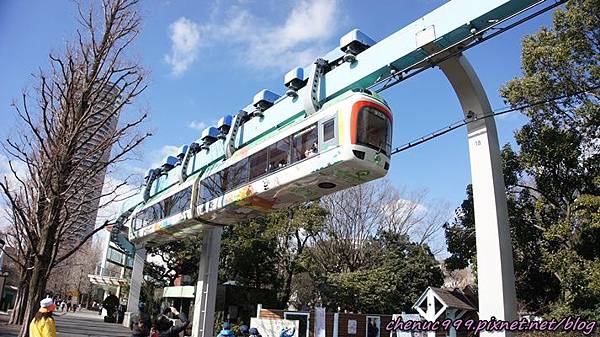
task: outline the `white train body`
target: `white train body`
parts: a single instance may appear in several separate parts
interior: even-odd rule
[[[177,188],[169,188],[169,193],[157,196],[134,212],[131,218],[129,240],[137,244],[142,242],[155,243],[171,240],[196,233],[205,225],[225,225],[242,222],[277,209],[288,207],[385,176],[389,168],[392,133],[392,113],[383,100],[362,92],[353,92],[325,105],[315,114],[297,120],[258,141],[238,149],[231,158],[216,163],[188,179]]]

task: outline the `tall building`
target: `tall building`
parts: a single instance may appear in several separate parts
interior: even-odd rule
[[[81,160],[78,176],[85,175],[74,184],[77,188],[75,194],[68,203],[67,209],[72,215],[67,221],[74,223],[70,227],[66,238],[71,246],[78,243],[95,228],[99,204],[103,201],[102,194],[106,173],[106,168],[101,169],[110,158],[112,138],[117,128],[119,112],[114,110],[120,105],[119,88],[109,83],[100,90],[91,108],[92,116],[88,121],[85,130],[80,138],[81,145],[74,157],[75,161]]]

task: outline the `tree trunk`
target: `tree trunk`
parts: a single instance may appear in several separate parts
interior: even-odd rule
[[[287,308],[288,303],[291,296],[292,280],[294,275],[293,270],[290,266],[286,272],[287,274],[284,281],[284,289],[283,296],[281,299],[281,303]]]
[[[25,305],[28,292],[28,283],[21,283],[18,288],[17,296],[14,309],[13,310],[10,317],[9,324],[15,324],[19,325],[23,323],[23,319],[25,310]]]
[[[29,281],[31,278],[31,269],[26,269],[21,271],[20,276],[20,282],[18,288],[17,297],[13,311],[10,317],[9,324],[15,324],[19,325],[23,323],[23,319],[26,307],[26,301],[28,294],[29,288]]]
[[[45,257],[42,256],[42,258],[38,257],[35,259],[34,266],[29,284],[28,293],[26,304],[26,308],[24,312],[24,318],[19,337],[28,337],[29,330],[28,328],[30,323],[39,307],[39,302],[44,298],[47,281],[47,279],[49,264]]]

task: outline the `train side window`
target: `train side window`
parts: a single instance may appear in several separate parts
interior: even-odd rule
[[[202,200],[202,202],[205,202],[211,199],[210,192],[210,187],[209,187],[206,179],[205,179],[200,182],[200,194],[198,195],[201,197],[197,199]]]
[[[275,171],[289,164],[290,148],[290,139],[291,138],[287,137],[269,146],[269,164],[268,168],[269,172]]]
[[[147,208],[139,213],[134,221],[134,229],[137,230],[162,220],[175,214],[183,212],[189,209],[190,207],[192,191],[192,187],[190,186],[185,189]]]
[[[198,182],[198,196],[196,202],[197,206],[198,205],[202,204],[210,199],[209,190],[209,189],[206,183],[206,179],[204,179]]]
[[[191,186],[184,190],[179,192],[172,196],[173,202],[173,206],[170,213],[167,216],[183,212],[189,209],[191,201]]]
[[[220,171],[216,174],[218,178],[218,187],[219,195],[223,195],[228,189],[230,181],[229,176],[229,170],[228,168],[224,168],[224,169]]]
[[[313,125],[299,132],[293,136],[292,153],[292,162],[296,162],[304,159],[318,153],[318,134],[316,125]]]
[[[323,124],[323,141],[326,142],[334,138],[335,138],[334,119],[329,120],[324,123]]]
[[[249,180],[253,180],[263,175],[267,172],[268,154],[268,149],[264,149],[250,156],[249,161],[250,171],[250,175]]]
[[[155,204],[151,206],[152,213],[151,214],[148,218],[148,220],[150,223],[154,222],[155,219],[159,219],[161,216],[162,212],[162,208],[159,204]]]
[[[161,209],[161,213],[159,219],[156,220],[160,220],[163,219],[171,215],[174,204],[174,196],[171,196],[166,198],[162,201],[157,204],[160,205]]]
[[[248,182],[249,172],[248,158],[246,158],[236,163],[229,168],[229,190],[234,189]]]
[[[218,179],[219,181],[219,174],[214,174],[204,179],[201,183],[203,187],[202,190],[202,196],[205,201],[211,200],[215,198],[220,196],[220,189]]]

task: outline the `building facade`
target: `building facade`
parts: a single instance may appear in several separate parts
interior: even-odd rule
[[[115,110],[120,106],[119,88],[109,83],[100,89],[93,100],[91,108],[91,116],[87,121],[84,132],[80,138],[81,144],[73,159],[82,163],[76,170],[80,170],[76,176],[81,176],[82,172],[93,171],[75,184],[77,188],[74,196],[67,203],[67,207],[73,215],[68,221],[73,223],[69,228],[67,239],[70,246],[76,245],[95,228],[98,211],[102,198],[103,187],[105,182],[106,169],[101,169],[110,158],[112,140],[116,131],[120,112]]]

